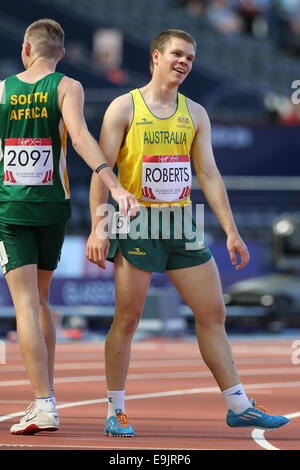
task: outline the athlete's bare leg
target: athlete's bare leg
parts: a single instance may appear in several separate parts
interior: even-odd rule
[[[27,372],[32,385],[34,394],[36,398],[46,397],[50,396],[50,389],[48,367],[48,356],[46,344],[39,323],[39,312],[40,306],[37,275],[37,265],[27,265],[13,269],[6,274],[6,280],[8,284],[16,312],[17,330],[18,342]]]
[[[221,391],[225,390],[240,383],[230,346],[227,337],[225,329],[225,311],[219,274],[214,260],[211,258],[208,262],[194,267],[168,271],[169,277],[186,303],[194,313],[196,333],[199,346],[203,359],[211,371]]]
[[[50,389],[53,389],[54,371],[55,352],[56,340],[56,328],[53,316],[52,310],[49,304],[49,291],[52,278],[53,274],[53,271],[41,270],[38,269],[37,273],[38,277],[38,286],[40,299],[40,303],[39,318],[41,330],[45,340],[48,356],[48,367],[49,381]]]
[[[131,349],[131,343],[142,313],[148,290],[151,281],[152,273],[138,269],[129,263],[118,250],[116,254],[114,262],[116,301],[114,319],[106,339],[105,350],[106,374],[108,390],[124,390],[129,365]]]

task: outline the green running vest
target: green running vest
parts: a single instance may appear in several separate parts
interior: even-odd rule
[[[16,75],[8,77],[5,81],[0,108],[0,222],[25,225],[48,225],[67,219],[71,216],[71,205],[66,160],[67,131],[58,104],[57,88],[64,74],[55,72],[47,75],[33,84],[21,81]]]

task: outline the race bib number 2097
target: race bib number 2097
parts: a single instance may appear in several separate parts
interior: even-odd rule
[[[4,161],[4,185],[53,185],[53,154],[51,138],[9,138],[5,140]]]

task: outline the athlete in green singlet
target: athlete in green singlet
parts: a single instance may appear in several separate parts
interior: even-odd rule
[[[59,24],[52,20],[45,19],[34,22],[26,29],[22,49],[22,59],[25,69],[22,73],[9,77],[0,84],[0,137],[1,141],[0,156],[0,256],[2,268],[12,297],[16,313],[18,341],[29,378],[32,384],[35,400],[19,423],[11,426],[11,434],[30,434],[44,430],[57,430],[59,423],[53,388],[53,378],[55,347],[55,327],[48,301],[50,283],[59,259],[68,220],[71,215],[70,195],[66,161],[66,143],[68,132],[74,148],[95,173],[96,177],[105,185],[125,214],[130,208],[133,215],[138,207],[136,198],[124,190],[109,167],[95,140],[88,131],[83,114],[84,94],[80,83],[55,71],[57,63],[64,57],[64,32]]]

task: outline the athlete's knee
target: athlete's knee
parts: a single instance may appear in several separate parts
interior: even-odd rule
[[[118,314],[115,314],[113,325],[114,328],[118,329],[119,332],[127,336],[132,336],[135,332],[138,326],[140,320],[141,314],[141,312],[137,311],[132,311],[128,312],[123,310],[121,313],[119,310]]]
[[[226,316],[226,312],[224,304],[220,304],[212,316],[212,321],[214,324],[223,326],[225,324]]]
[[[37,316],[39,311],[39,304],[38,299],[35,295],[34,297],[24,296],[20,295],[17,299],[16,297],[14,301],[14,306],[16,314],[17,319],[22,317],[23,318],[29,318],[30,315]]]
[[[47,311],[47,312],[51,312],[51,308],[49,302],[48,296],[46,294],[45,296],[41,295],[40,296],[40,308]]]
[[[205,312],[203,312],[203,311],[195,313],[195,321],[197,325],[204,327],[224,327],[226,318],[226,312],[224,304],[220,303],[216,305],[210,310]]]

